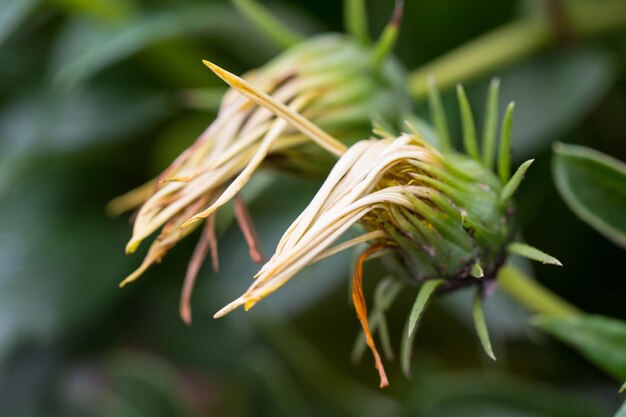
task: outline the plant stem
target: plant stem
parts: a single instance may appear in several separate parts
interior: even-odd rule
[[[527,276],[521,271],[515,267],[510,265],[505,265],[500,270],[497,277],[497,281],[500,287],[509,295],[534,313],[554,315],[563,317],[579,315],[583,314],[583,312],[545,287],[535,280]]]
[[[533,16],[510,23],[478,38],[413,71],[409,76],[409,88],[413,96],[419,100],[427,95],[427,78],[432,75],[436,78],[440,89],[444,90],[454,85],[491,72],[505,65],[529,56],[548,46],[557,40],[559,35],[553,28],[549,19]],[[572,35],[578,37],[588,37],[621,28],[626,27],[626,3],[622,0],[605,0],[589,2],[575,2],[567,10],[568,24]]]
[[[371,43],[368,31],[368,24],[367,11],[365,5],[364,0],[344,0],[344,26],[346,31],[353,36],[356,41],[363,45],[367,45]]]
[[[254,0],[232,0],[232,3],[271,40],[278,46],[285,49],[303,40],[303,36],[292,30],[283,24],[276,16],[272,15],[270,11]]]

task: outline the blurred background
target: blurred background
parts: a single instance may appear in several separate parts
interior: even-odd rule
[[[481,351],[470,316],[471,295],[463,291],[434,301],[416,337],[412,379],[404,378],[396,361],[386,364],[392,386],[381,391],[368,353],[358,364],[351,361],[351,350],[360,327],[348,298],[351,254],[333,257],[306,271],[250,313],[237,312],[217,321],[211,315],[246,289],[258,267],[250,261],[241,233],[224,220],[221,229],[219,274],[203,267],[193,296],[194,324],[187,328],[178,317],[179,291],[196,238],[186,239],[134,284],[120,290],[117,284],[141,262],[143,252],[127,257],[123,251],[131,230],[127,216],[108,218],[104,209],[108,201],[155,176],[211,122],[226,86],[200,63],[207,58],[238,74],[261,65],[281,51],[226,0],[0,0],[0,415],[7,416],[419,416],[608,416],[621,404],[616,381],[529,324],[529,313],[498,291],[486,304],[486,315],[498,360],[491,363]],[[517,102],[513,139],[515,162],[537,158],[518,195],[524,238],[563,261],[564,268],[522,265],[542,283],[586,311],[626,319],[626,257],[623,251],[577,219],[566,207],[555,190],[550,171],[552,142],[580,143],[626,161],[626,19],[584,14],[584,28],[562,11],[603,1],[407,1],[396,54],[414,80],[431,71],[441,78],[447,115],[459,137],[458,112],[452,86],[463,81],[479,119],[490,77],[502,79],[501,105]],[[258,180],[272,183],[249,204],[265,255],[270,254],[285,229],[312,197],[321,181],[265,171]],[[343,30],[342,4],[336,0],[262,1],[288,26],[306,34]],[[379,35],[394,8],[392,0],[367,1],[371,34]],[[388,311],[392,341],[398,341],[414,295],[406,294]],[[546,39],[532,44],[529,32],[511,30],[530,21],[545,26]],[[414,87],[416,112],[427,115],[423,94]],[[372,262],[366,275],[379,278],[385,273]],[[477,38],[482,48],[466,49]],[[439,58],[453,56],[448,65]]]

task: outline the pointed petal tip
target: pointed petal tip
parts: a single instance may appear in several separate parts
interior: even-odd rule
[[[557,259],[555,257],[552,262],[548,262],[547,264],[549,264],[561,267],[564,265]]]
[[[141,240],[135,239],[131,239],[127,244],[125,248],[125,252],[128,256],[129,255],[135,252],[138,248],[140,246]]]
[[[220,318],[226,315],[235,309],[244,304],[248,302],[244,300],[240,297],[224,307],[213,315],[214,320],[215,319]]]
[[[146,270],[147,266],[142,265],[135,271],[126,277],[123,281],[119,283],[118,287],[121,288],[125,287],[128,284],[138,279],[141,275]]]
[[[202,60],[203,64],[216,74],[216,75],[229,84],[231,80],[238,80],[238,77],[235,76],[226,70],[215,64],[207,60]]]
[[[135,277],[134,274],[132,274],[126,278],[118,284],[118,287],[121,288],[125,287],[128,284],[136,279],[136,275]]]
[[[229,313],[223,309],[215,313],[213,316],[214,319],[219,319]]]
[[[191,326],[192,322],[192,318],[191,311],[187,308],[181,307],[180,311],[179,312],[181,319],[187,327]]]

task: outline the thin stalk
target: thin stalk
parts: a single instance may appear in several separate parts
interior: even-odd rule
[[[548,19],[532,16],[510,23],[477,38],[429,63],[413,71],[409,77],[409,88],[413,96],[418,99],[426,98],[428,77],[432,75],[436,77],[441,91],[445,90],[455,85],[492,72],[506,65],[534,54],[558,40],[558,35]],[[607,0],[590,2],[572,2],[567,11],[569,28],[574,37],[589,37],[626,27],[626,3],[622,0]]]
[[[583,312],[545,287],[535,280],[527,276],[521,271],[515,267],[510,265],[506,265],[500,269],[497,277],[497,281],[500,287],[510,296],[534,313],[554,315],[563,317],[581,315]]]
[[[368,32],[368,18],[364,0],[344,0],[344,25],[346,32],[352,35],[357,42],[363,45],[367,45],[371,43],[371,39]]]
[[[302,35],[290,29],[281,22],[268,10],[255,0],[231,0],[238,10],[243,14],[253,23],[271,40],[279,47],[286,49],[298,43],[304,39]]]

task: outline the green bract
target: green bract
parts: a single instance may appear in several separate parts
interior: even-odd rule
[[[432,190],[428,198],[419,199],[407,192],[412,207],[395,209],[378,216],[375,223],[367,227],[377,226],[385,229],[396,245],[396,256],[405,271],[397,274],[412,281],[443,278],[447,282],[440,289],[454,288],[468,282],[474,282],[476,278],[492,279],[506,256],[506,245],[512,238],[514,214],[512,201],[500,199],[503,186],[497,177],[480,163],[464,155],[453,153],[442,153],[440,166],[423,162],[413,164],[415,170],[409,174],[413,181],[428,187]]]

